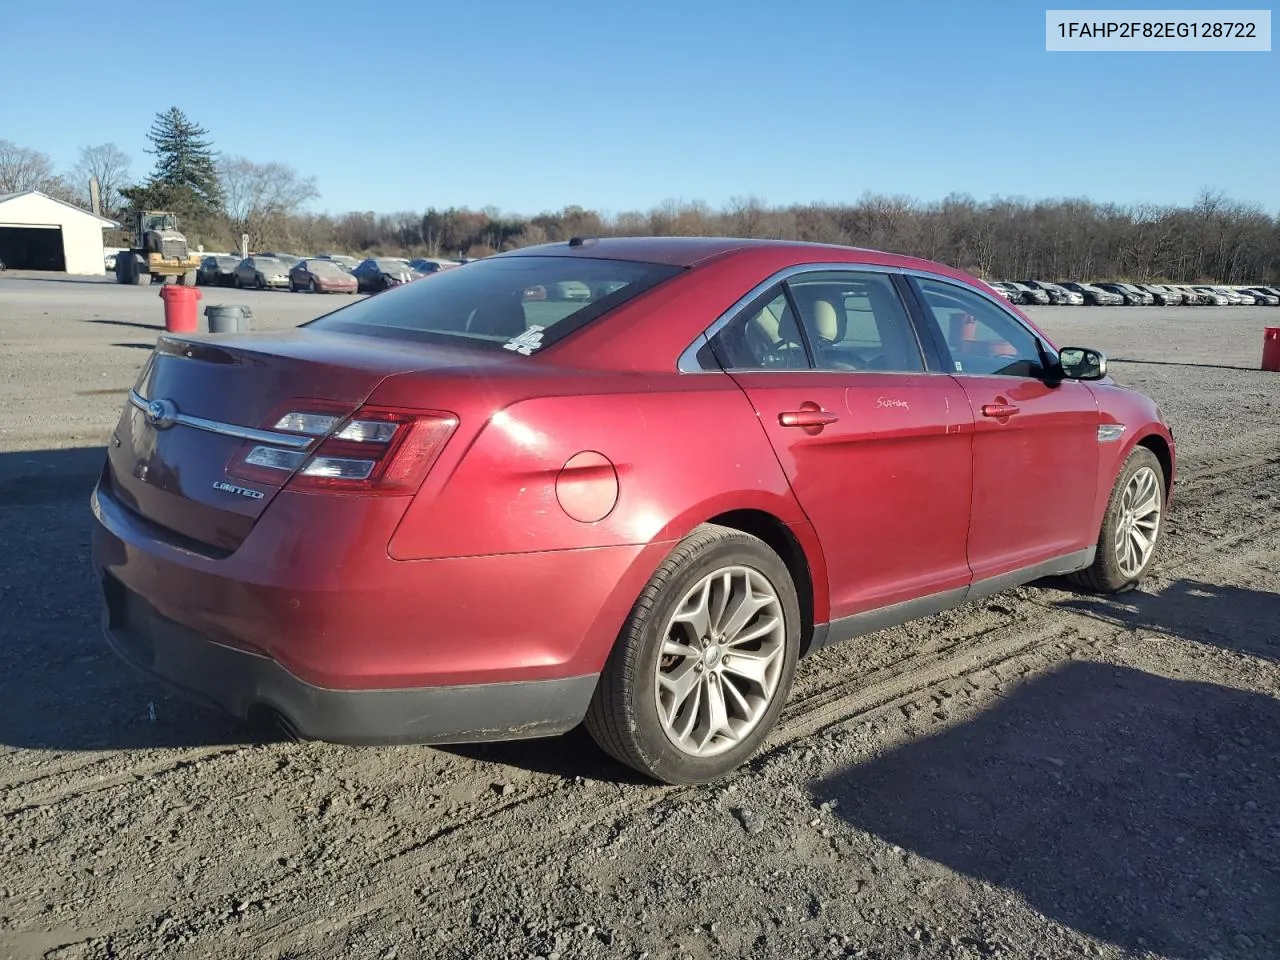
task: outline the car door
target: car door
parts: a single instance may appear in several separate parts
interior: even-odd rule
[[[968,285],[921,275],[910,277],[928,323],[953,367],[952,376],[967,396],[974,419],[971,522],[968,539],[968,560],[976,584],[1036,565],[1063,566],[1055,561],[1093,546],[1098,534],[1093,517],[1098,471],[1098,407],[1092,391],[1084,383],[1056,378],[1046,372],[1048,348],[1038,335],[1010,310]]]
[[[921,597],[950,602],[970,581],[966,552],[973,420],[963,390],[944,372],[927,368],[912,324],[893,279],[888,273],[851,270],[803,272],[765,291],[712,337],[711,348],[751,401],[801,507],[818,534],[827,568],[832,621]],[[943,601],[930,608],[927,603],[912,610],[918,614],[950,605]],[[840,639],[841,626],[833,622],[831,639]]]

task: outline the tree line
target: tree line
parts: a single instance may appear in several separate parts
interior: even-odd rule
[[[319,194],[314,180],[284,164],[216,154],[208,132],[175,107],[157,115],[148,136],[155,167],[143,181],[132,178],[131,159],[111,143],[83,148],[72,170],[60,174],[47,155],[0,139],[0,193],[33,189],[88,207],[88,178],[97,176],[105,215],[121,220],[131,208],[171,210],[179,215],[189,240],[212,250],[238,250],[241,234],[248,234],[250,248],[366,255],[477,256],[577,236],[697,235],[789,239],[867,247],[948,263],[992,279],[1113,279],[1150,282],[1270,283],[1280,281],[1280,216],[1206,189],[1188,206],[1123,205],[1076,199],[995,198],[984,202],[958,193],[930,203],[899,195],[865,194],[853,203],[770,206],[754,198],[737,198],[719,210],[700,202],[669,201],[647,211],[607,215],[577,206],[531,216],[507,214],[493,208],[429,208],[422,212],[321,214],[305,209]]]

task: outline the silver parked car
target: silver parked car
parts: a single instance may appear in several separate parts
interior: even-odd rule
[[[234,275],[234,286],[242,289],[248,287],[259,289],[277,288],[288,289],[290,284],[289,277],[289,267],[281,260],[275,258],[254,255],[246,258],[236,267]]]
[[[1197,285],[1192,288],[1197,294],[1201,295],[1202,299],[1207,298],[1212,305],[1221,306],[1232,305],[1233,302],[1238,303],[1238,297],[1235,301],[1224,292],[1214,287],[1206,285]]]
[[[1084,297],[1078,292],[1069,290],[1057,284],[1046,281],[1032,280],[1023,280],[1020,285],[1028,288],[1041,291],[1047,295],[1049,303],[1056,305],[1084,305]]]
[[[1045,291],[1017,282],[998,281],[995,285],[1009,291],[1012,295],[1009,299],[1014,303],[1028,305],[1048,305],[1051,301],[1049,294]]]

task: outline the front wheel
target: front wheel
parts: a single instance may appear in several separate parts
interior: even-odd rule
[[[1098,541],[1094,563],[1088,568],[1071,576],[1074,581],[1088,589],[1104,593],[1118,593],[1135,587],[1150,568],[1162,530],[1163,512],[1166,496],[1165,479],[1160,462],[1150,450],[1141,446],[1135,448],[1126,460],[1110,497]]]
[[[585,722],[590,735],[607,753],[643,773],[668,784],[706,783],[724,776],[749,758],[775,724],[785,702],[795,672],[800,640],[800,614],[796,588],[784,563],[763,541],[734,529],[704,524],[682,541],[659,568],[637,600],[602,673]]]

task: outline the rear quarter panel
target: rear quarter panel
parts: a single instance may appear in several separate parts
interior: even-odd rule
[[[788,524],[805,522],[786,479],[746,398],[728,376],[672,377],[637,377],[626,389],[517,399],[488,413],[473,410],[470,425],[461,413],[459,444],[450,444],[408,509],[388,547],[393,558],[406,560],[576,549],[677,540],[704,519],[734,509],[763,509]],[[561,506],[556,484],[569,460],[579,453],[601,454],[613,467],[586,472],[579,481],[608,491],[616,482],[617,500],[604,518],[588,522],[573,519]]]

